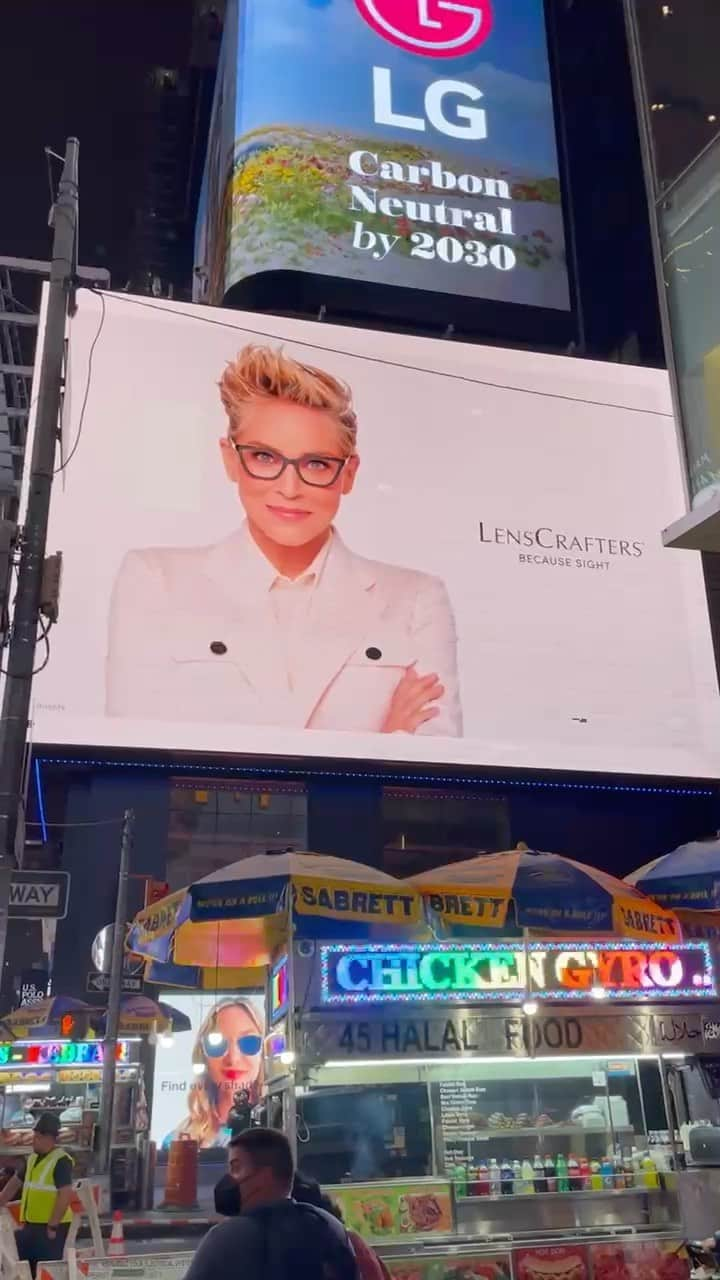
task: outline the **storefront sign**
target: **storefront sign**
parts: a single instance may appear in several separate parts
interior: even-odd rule
[[[718,994],[708,943],[694,942],[669,946],[617,942],[589,945],[584,942],[557,943],[530,943],[526,949],[496,943],[411,945],[328,944],[321,948],[321,998],[324,1005],[340,1005],[469,1001],[515,1002],[527,992],[552,1001],[587,1000],[589,991],[600,988],[610,1000],[706,1000]]]
[[[0,1066],[21,1064],[45,1066],[58,1065],[90,1065],[102,1063],[104,1046],[102,1041],[91,1041],[68,1043],[46,1041],[28,1045],[21,1045],[13,1043],[0,1043]],[[118,1062],[129,1062],[129,1041],[123,1040],[118,1042],[116,1050],[116,1058]]]
[[[399,1018],[376,1014],[371,1010],[364,1016],[329,1015],[304,1018],[300,1030],[299,1059],[306,1063],[338,1063],[395,1058],[425,1060],[490,1056],[522,1058],[536,1056],[573,1055],[627,1055],[663,1053],[695,1053],[707,1050],[703,1036],[703,1015],[693,1010],[675,1012],[661,1006],[602,1014],[561,1012],[550,1016],[504,1016],[470,1006],[444,1014]],[[720,1009],[713,1007],[714,1017],[720,1017]]]
[[[57,1084],[101,1083],[102,1079],[102,1067],[99,1065],[95,1067],[83,1067],[58,1069],[56,1073]],[[121,1083],[133,1080],[137,1073],[137,1067],[125,1067],[119,1066],[116,1072],[116,1081]],[[5,1080],[4,1074],[1,1080]]]

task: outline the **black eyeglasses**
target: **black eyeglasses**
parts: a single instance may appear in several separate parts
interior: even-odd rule
[[[297,458],[289,458],[278,452],[268,448],[255,445],[245,445],[230,441],[239,456],[244,471],[253,478],[269,481],[274,481],[280,478],[288,466],[293,467],[303,483],[312,487],[329,487],[336,482],[348,459],[322,455],[307,454]]]

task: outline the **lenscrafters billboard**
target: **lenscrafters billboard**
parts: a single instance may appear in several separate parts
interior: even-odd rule
[[[695,553],[663,550],[658,532],[679,507],[682,483],[666,376],[661,372],[226,311],[108,296],[102,301],[82,290],[71,330],[68,441],[75,440],[86,388],[89,350],[97,337],[80,444],[54,490],[49,544],[65,552],[61,621],[52,633],[52,662],[36,679],[35,742],[707,776],[720,772],[720,714],[700,563]]]
[[[196,300],[220,303],[231,286],[261,273],[288,270],[467,297],[564,310],[569,306],[558,164],[542,0],[271,0],[236,0],[229,8],[210,136],[196,247]]]

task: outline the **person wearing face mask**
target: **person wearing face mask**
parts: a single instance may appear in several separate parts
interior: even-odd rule
[[[280,1131],[254,1127],[232,1138],[229,1148],[229,1172],[237,1187],[239,1212],[213,1227],[201,1242],[184,1280],[223,1280],[234,1273],[241,1261],[243,1280],[359,1280],[358,1264],[346,1231],[337,1219],[315,1205],[297,1202],[292,1196],[295,1173],[294,1162],[289,1142]]]
[[[357,1260],[360,1280],[391,1280],[390,1274],[382,1260],[363,1239],[354,1232],[348,1230],[348,1236]],[[293,1184],[292,1197],[296,1202],[314,1205],[342,1221],[342,1216],[337,1206],[323,1191],[317,1182],[296,1172]],[[224,1217],[234,1217],[240,1215],[241,1205],[241,1195],[239,1186],[231,1173],[227,1173],[217,1182],[214,1193],[215,1209],[217,1214]]]
[[[244,510],[245,523],[221,542],[203,547],[137,549],[127,553],[115,584],[109,625],[106,673],[106,709],[108,716],[302,729],[462,736],[454,614],[443,581],[428,573],[362,557],[346,546],[335,524],[341,505],[354,489],[360,461],[357,449],[358,425],[350,389],[335,376],[266,346],[248,346],[227,366],[219,383],[228,429],[219,442],[223,469]],[[433,495],[428,494],[426,517],[431,520]]]

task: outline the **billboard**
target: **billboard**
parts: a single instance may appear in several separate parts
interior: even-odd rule
[[[264,997],[258,994],[218,995],[214,993],[178,994],[175,990],[162,993],[160,998],[189,1018],[190,1029],[173,1033],[170,1042],[159,1041],[155,1059],[152,1097],[151,1138],[160,1150],[167,1150],[174,1139],[185,1136],[196,1140],[202,1150],[226,1146],[231,1136],[233,1120],[242,1115],[242,1108],[259,1104],[262,1088],[264,1021]]]
[[[238,0],[230,5],[218,75],[196,238],[196,300],[219,303],[234,284],[261,273],[286,270],[561,310],[569,309],[562,209],[543,0],[452,0]]]
[[[720,772],[720,708],[700,562],[697,555],[664,550],[658,533],[683,492],[666,376],[662,372],[233,312],[82,292],[71,330],[68,440],[80,442],[54,487],[49,544],[65,552],[61,619],[51,636],[51,660],[35,681],[34,742],[44,743],[708,777]]]

